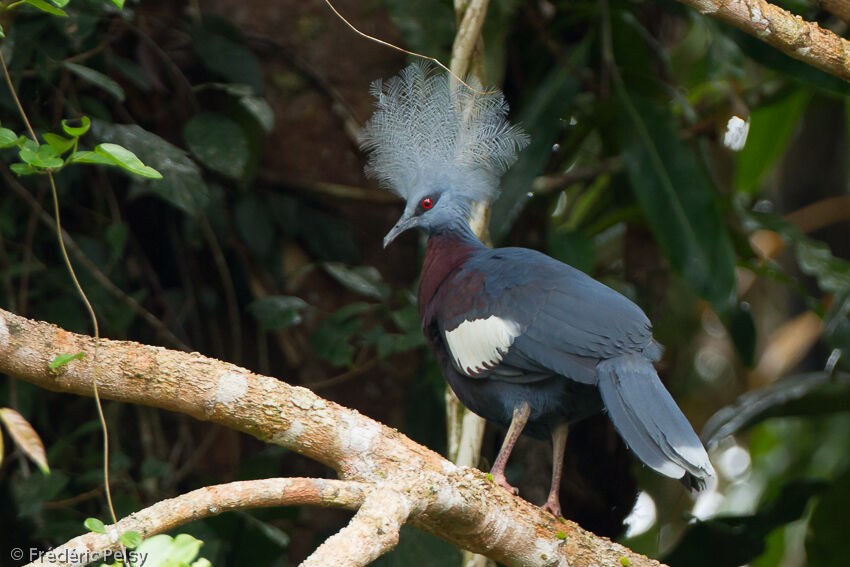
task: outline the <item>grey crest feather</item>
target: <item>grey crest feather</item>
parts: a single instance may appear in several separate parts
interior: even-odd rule
[[[500,91],[483,93],[475,92],[446,73],[436,71],[433,65],[413,63],[387,82],[376,80],[370,90],[377,100],[375,113],[362,130],[360,136],[361,149],[370,153],[366,169],[367,175],[378,179],[380,185],[393,191],[406,199],[414,196],[424,188],[450,191],[473,202],[492,200],[496,194],[500,176],[516,161],[518,152],[530,142],[524,130],[507,122],[508,105]],[[475,80],[467,80],[475,90],[482,90]]]

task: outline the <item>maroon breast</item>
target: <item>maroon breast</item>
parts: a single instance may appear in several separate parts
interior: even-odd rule
[[[419,286],[418,300],[420,315],[423,320],[423,325],[427,325],[427,311],[429,306],[435,298],[441,285],[449,278],[460,270],[479,245],[457,235],[449,233],[431,236],[428,241]]]

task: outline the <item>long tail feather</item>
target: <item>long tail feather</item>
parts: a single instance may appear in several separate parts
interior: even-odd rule
[[[667,476],[680,479],[690,488],[702,488],[706,480],[716,475],[707,454],[697,435],[669,393],[664,387],[650,361],[640,354],[632,354],[603,361],[597,366],[599,389],[607,411],[618,432],[634,452],[644,463],[658,472]]]

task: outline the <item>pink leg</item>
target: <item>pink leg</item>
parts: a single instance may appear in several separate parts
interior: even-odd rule
[[[491,469],[490,473],[496,483],[506,489],[513,494],[518,494],[518,490],[507,482],[504,473],[505,467],[515,444],[521,433],[527,421],[530,414],[530,407],[527,402],[523,402],[522,404],[514,409],[512,420],[500,451]]]
[[[553,432],[552,438],[553,444],[553,467],[552,480],[549,495],[543,509],[550,512],[557,517],[561,517],[561,508],[559,500],[559,494],[560,482],[562,474],[565,449],[568,433],[568,424],[564,423],[557,426]]]

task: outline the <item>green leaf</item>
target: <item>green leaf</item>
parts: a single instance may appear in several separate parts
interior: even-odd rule
[[[722,314],[732,307],[735,295],[735,256],[721,213],[718,193],[692,150],[681,142],[677,126],[666,107],[630,93],[619,84],[617,92],[625,111],[618,124],[623,162],[632,188],[655,238],[671,265],[695,291],[712,303],[715,310]]]
[[[389,293],[389,289],[384,285],[380,274],[375,267],[367,266],[360,266],[350,267],[338,262],[325,262],[322,266],[328,274],[344,286],[350,290],[365,296],[377,299],[382,299],[387,297]]]
[[[105,524],[100,520],[96,518],[90,517],[84,521],[84,526],[89,530],[96,533],[105,534],[106,532]]]
[[[187,534],[178,534],[172,542],[169,558],[173,561],[184,563],[188,563],[192,561],[197,557],[203,542]]]
[[[765,174],[785,152],[793,134],[799,126],[799,119],[809,99],[808,91],[798,89],[782,99],[755,109],[750,116],[750,127],[746,144],[742,150],[738,153],[734,179],[734,185],[737,191],[752,193],[759,189],[761,181]]]
[[[116,6],[120,9],[123,9],[125,0],[111,0],[115,6]]]
[[[180,534],[173,538],[165,534],[159,534],[144,540],[136,550],[136,557],[145,557],[145,567],[182,567],[194,561],[202,546],[203,542],[187,534]]]
[[[85,354],[84,352],[79,352],[72,354],[68,353],[64,353],[57,356],[50,362],[48,366],[50,370],[54,370],[67,364],[73,360],[82,359],[84,358]]]
[[[57,150],[49,145],[41,145],[34,151],[31,146],[25,145],[19,152],[20,159],[32,167],[37,168],[57,168],[63,166],[64,162],[58,155]]]
[[[93,131],[97,138],[116,143],[132,151],[144,162],[162,174],[162,180],[156,183],[136,180],[131,188],[131,195],[136,196],[147,193],[152,193],[191,215],[199,215],[204,211],[210,199],[209,190],[203,180],[199,167],[187,156],[185,151],[136,125],[119,125],[97,121],[93,122]]]
[[[49,146],[51,147],[60,155],[64,153],[74,145],[75,140],[65,138],[56,134],[50,133],[45,133],[42,137]]]
[[[151,91],[152,87],[147,72],[143,67],[133,60],[118,56],[113,53],[110,58],[110,62],[113,68],[127,79],[142,91],[147,92]]]
[[[0,408],[0,421],[4,426],[17,447],[32,461],[35,463],[44,474],[50,474],[50,470],[48,464],[44,446],[38,434],[28,421],[18,412],[10,408]]]
[[[225,93],[237,100],[239,105],[249,113],[261,129],[268,133],[272,131],[274,124],[274,113],[265,98],[259,96],[255,96],[253,88],[248,85],[216,82],[212,82],[199,85],[194,89],[199,90],[214,89]]]
[[[335,366],[351,366],[355,348],[350,343],[351,339],[360,331],[363,325],[362,314],[372,309],[372,305],[365,303],[352,303],[342,308],[333,314],[320,324],[309,338],[315,354]]]
[[[113,257],[119,257],[123,255],[129,235],[129,229],[127,225],[123,223],[119,223],[117,224],[112,224],[105,229],[104,236],[105,240],[109,247]]]
[[[832,75],[805,62],[790,57],[762,40],[742,31],[728,27],[724,27],[723,34],[733,39],[740,48],[742,52],[767,68],[776,70],[790,78],[805,85],[810,85],[831,93],[839,94],[843,97],[850,95],[850,83],[836,76]]]
[[[749,368],[754,364],[756,344],[756,329],[754,320],[748,308],[744,308],[743,304],[737,304],[735,308],[727,312],[724,322],[731,336],[733,343],[741,358],[742,363]]]
[[[282,330],[301,323],[303,310],[307,308],[308,304],[300,298],[292,296],[269,296],[254,301],[248,306],[248,310],[258,321],[263,330]]]
[[[102,72],[71,62],[64,62],[63,66],[84,80],[106,91],[122,103],[125,99],[125,93],[120,85]]]
[[[498,241],[504,237],[515,219],[522,210],[528,200],[528,193],[534,178],[540,175],[550,158],[552,146],[561,132],[561,119],[569,114],[581,83],[580,79],[566,67],[559,67],[551,72],[534,93],[532,100],[525,103],[518,119],[528,131],[534,132],[530,145],[520,154],[517,163],[503,176],[500,195],[493,205],[490,227],[493,240]],[[585,50],[580,49],[576,58],[581,59]]]
[[[60,498],[63,491],[68,485],[70,479],[59,470],[47,475],[31,475],[27,478],[17,480],[8,487],[14,496],[17,512],[21,518],[32,516],[43,513],[43,504],[47,501]],[[77,531],[79,528],[75,526],[73,530]]]
[[[205,66],[210,70],[231,83],[249,85],[253,90],[253,94],[262,94],[264,84],[263,77],[259,62],[255,55],[240,41],[240,32],[226,21],[209,17],[204,17],[204,27],[197,27],[192,30],[192,46]]]
[[[67,163],[91,164],[116,166],[115,160],[105,155],[102,155],[93,151],[78,151],[70,155],[67,159]]]
[[[391,354],[398,352],[406,352],[420,347],[425,344],[425,337],[421,331],[407,334],[387,333],[382,331],[377,336],[377,353],[380,358],[384,358]]]
[[[240,179],[244,174],[251,156],[248,138],[243,128],[226,116],[210,113],[202,113],[193,117],[184,127],[183,136],[189,148],[202,164],[216,172],[234,179]]]
[[[595,259],[595,254],[592,243],[584,233],[577,231],[566,231],[549,229],[547,240],[547,248],[551,256],[588,274],[593,274]]]
[[[68,16],[66,12],[54,6],[43,0],[21,0],[23,1],[13,3],[8,5],[7,9],[20,4],[24,3],[34,7],[41,11],[54,15],[62,17],[66,17]]]
[[[5,148],[12,147],[18,145],[18,135],[11,130],[6,128],[0,128],[0,149]]]
[[[129,531],[122,534],[119,539],[124,546],[128,548],[133,549],[139,546],[143,540],[143,539],[140,533],[135,531]]]
[[[769,418],[796,416],[820,416],[835,412],[850,412],[850,374],[838,371],[834,376],[826,372],[815,372],[783,378],[766,387],[744,393],[732,404],[722,408],[709,418],[701,433],[701,438],[708,447],[712,447],[725,438],[751,427]]]
[[[776,214],[762,213],[739,210],[739,214],[743,217],[749,228],[763,228],[777,232],[788,242],[793,246],[800,270],[807,275],[814,277],[823,292],[840,295],[850,289],[850,262],[834,256],[828,245],[821,241],[808,237],[795,225]]]
[[[274,223],[268,206],[253,194],[248,194],[237,202],[235,210],[235,217],[236,227],[240,236],[246,243],[254,254],[262,259],[268,257],[272,251],[275,237]]]
[[[64,7],[68,4],[70,0],[51,0],[52,3],[56,6],[60,8]]]
[[[254,96],[244,96],[239,98],[239,103],[256,121],[259,126],[267,133],[271,133],[274,127],[274,113],[271,107],[265,98]]]
[[[120,145],[111,143],[102,143],[95,148],[95,152],[111,159],[120,167],[132,173],[146,178],[155,179],[162,179],[162,175],[153,168],[145,165],[140,160],[134,153]]]
[[[79,119],[80,123],[80,126],[71,126],[70,124],[71,120],[67,119],[63,119],[61,122],[62,128],[66,135],[73,137],[79,137],[85,134],[90,129],[91,121],[88,116],[83,116]]]
[[[11,170],[19,176],[28,175],[39,173],[36,169],[25,163],[14,163],[9,166]]]

